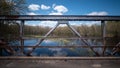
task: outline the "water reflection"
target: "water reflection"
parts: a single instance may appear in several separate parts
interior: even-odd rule
[[[32,52],[32,56],[95,56],[94,52],[89,48],[37,48]],[[77,45],[81,46],[86,45],[79,39],[65,39],[59,40],[51,39],[47,39],[43,41],[40,46],[79,46]],[[38,41],[38,39],[32,39],[30,40],[24,40],[24,46],[35,46],[35,45]],[[90,45],[92,46],[96,45],[94,46],[102,46],[102,44],[100,40],[91,40],[89,39],[87,40]],[[102,54],[102,48],[94,48],[94,50],[100,54]],[[24,53],[26,54],[33,49],[31,48],[24,48]],[[13,46],[18,45],[20,45],[20,42],[18,41],[14,42],[9,43],[13,45]],[[20,52],[20,48],[15,48],[16,52]],[[4,55],[10,55],[8,54],[4,52]],[[109,50],[106,51],[110,52]],[[18,54],[19,56],[19,53]]]
[[[88,48],[36,48],[32,53],[33,56],[94,56],[94,53]],[[82,43],[80,39],[72,40],[73,39],[69,40],[64,40],[66,39],[62,40],[55,40],[51,39],[53,40],[44,40],[41,44],[41,46],[72,46],[70,45],[77,46],[75,45],[79,46],[77,45],[81,46],[84,45],[83,41]],[[38,41],[39,40],[25,40],[24,43],[25,46],[31,46],[35,45]],[[88,43],[89,41],[91,45],[92,44],[94,43],[94,45],[99,45],[100,47],[101,43],[99,41],[98,43],[95,41],[88,40]],[[24,48],[24,50],[26,53],[32,50],[32,48]],[[100,52],[101,50],[101,48],[98,49],[97,47],[95,50]]]

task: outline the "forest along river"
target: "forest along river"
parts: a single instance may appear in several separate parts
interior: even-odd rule
[[[91,48],[36,48],[32,53],[33,56],[94,56],[94,53],[89,49]],[[84,45],[84,43],[79,40],[81,39],[73,40],[65,40],[67,39],[63,40],[59,40],[49,39],[48,40],[44,40],[41,44],[41,46],[60,46],[67,45],[65,46],[74,45],[72,46],[79,45]],[[24,40],[24,46],[31,46],[35,45],[38,41],[37,39],[32,39],[30,40]],[[102,43],[95,40],[91,41],[92,40],[87,40],[89,43],[90,44],[101,46],[102,44]],[[32,48],[24,48],[24,52],[26,53],[32,50]],[[102,50],[101,48],[100,48],[95,48],[94,50],[99,52],[100,54]],[[9,44],[15,45],[19,45],[21,43],[17,42],[13,42]],[[21,50],[19,49],[14,49],[18,52]],[[8,55],[8,54],[4,52],[5,54],[3,55]]]

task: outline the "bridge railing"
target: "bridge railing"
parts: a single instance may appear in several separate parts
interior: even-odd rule
[[[92,48],[103,48],[103,55],[104,55],[106,48],[107,47],[112,48],[115,46],[105,46],[106,30],[106,26],[105,22],[108,21],[120,21],[120,16],[87,16],[71,15],[30,15],[32,16],[27,15],[19,16],[20,15],[15,15],[11,16],[7,15],[8,16],[0,16],[0,21],[21,21],[19,24],[19,29],[20,37],[19,35],[20,45],[22,46],[10,46],[13,47],[20,47],[21,49],[21,53],[25,52],[24,51],[24,47],[26,47],[33,48],[31,52],[28,54],[31,54],[34,50],[34,49],[38,47],[41,48],[79,48],[77,47],[82,48],[90,48],[95,54],[101,56]],[[88,45],[86,46],[39,46],[44,40],[46,37],[47,39],[51,32],[52,32],[56,29],[59,24],[66,24],[78,37],[79,38],[86,44],[84,45]],[[37,21],[35,20],[40,21],[58,21],[57,25],[47,33],[44,37],[40,39],[38,43],[34,46],[24,46],[24,38],[25,40],[24,35],[24,29],[25,21]],[[68,21],[101,21],[101,25],[102,29],[101,31],[102,35],[101,39],[103,40],[102,43],[103,41],[103,46],[92,46],[85,40],[86,39],[82,37],[72,26],[68,24]],[[65,23],[61,23],[59,22],[64,22],[62,21],[66,21]],[[114,48],[120,47],[118,46]],[[2,47],[4,47],[3,45]]]

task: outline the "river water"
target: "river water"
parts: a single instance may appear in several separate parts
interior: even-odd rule
[[[37,48],[32,52],[32,56],[94,56],[95,54],[89,49],[91,48]],[[52,39],[46,39],[48,40],[44,40],[41,44],[41,46],[56,46],[67,45],[65,46],[74,45],[72,46],[76,45],[80,45],[80,46],[84,45],[83,41],[82,43],[81,40],[77,39],[78,40],[52,40],[54,39],[50,40]],[[29,40],[24,40],[24,46],[31,46],[35,45],[38,41],[38,39],[31,39]],[[90,44],[101,46],[102,45],[101,42],[95,41],[96,40],[90,41],[92,40],[87,40],[89,43]],[[27,55],[28,52],[32,50],[32,48],[24,48],[24,51]],[[17,42],[13,42],[10,44],[15,45],[20,45],[20,43],[18,40]],[[93,50],[100,52],[98,53],[101,53],[102,49],[101,51],[101,48],[97,48]],[[19,49],[14,49],[18,52],[21,50]]]
[[[88,49],[78,48],[36,48],[34,52],[33,51],[32,55],[37,56],[88,56]],[[41,44],[41,46],[56,46],[65,45],[63,44],[69,45],[70,43],[70,40],[68,43],[68,41],[65,43],[60,41],[50,40],[44,40]],[[37,40],[25,40],[24,44],[26,45],[24,46],[29,46],[27,45],[31,46],[35,44],[36,42],[37,44]],[[26,51],[24,52],[28,52],[32,49],[30,48],[25,48],[24,50]],[[70,44],[73,44],[72,45],[76,43],[74,42]]]

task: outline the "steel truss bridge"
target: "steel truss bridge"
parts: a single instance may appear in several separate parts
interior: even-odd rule
[[[105,22],[108,21],[120,21],[120,16],[89,16],[73,15],[1,15],[0,17],[0,21],[22,21],[19,23],[20,27],[20,31],[19,29],[20,35],[20,45],[22,46],[11,46],[14,47],[20,47],[21,49],[21,53],[25,52],[24,51],[24,48],[27,47],[32,48],[32,50],[27,54],[30,55],[37,47],[42,48],[89,48],[98,56],[104,56],[104,55],[106,48],[105,44],[106,30],[106,26]],[[48,38],[48,36],[61,24],[66,24],[78,37],[78,38],[82,40],[83,43],[84,41],[85,46],[39,46],[44,40],[44,39]],[[38,43],[35,44],[35,46],[24,46],[24,27],[25,21],[58,21],[58,23],[46,34],[45,35],[42,39],[40,39]],[[101,32],[102,30],[102,35],[101,39],[103,40],[103,46],[91,46],[81,35],[81,34],[76,31],[69,23],[69,21],[101,21],[101,25],[102,29]],[[118,44],[115,45],[117,46],[108,46],[106,47],[110,47],[114,49],[114,52],[112,53],[113,55],[116,51],[117,50],[119,49],[120,51],[120,40]],[[94,49],[95,48],[103,48],[103,54],[101,55],[97,53]],[[84,59],[82,58],[81,58],[77,57],[79,58],[71,57],[72,58],[68,57],[69,58],[65,57],[61,58],[63,57],[58,58],[60,57],[55,58],[55,56],[53,59]],[[0,59],[14,59],[18,57],[13,57],[11,58],[12,57],[8,58],[10,57],[3,58],[5,57],[0,57]],[[22,59],[26,59],[26,57],[21,58],[21,57],[18,58]],[[46,59],[52,59],[53,58],[50,58],[46,57]],[[100,58],[98,59],[103,59],[103,58],[104,57]],[[40,59],[45,59],[44,56],[43,58]],[[107,59],[106,56],[104,59]],[[29,58],[32,59],[36,59],[34,58]],[[110,58],[112,57],[108,58],[108,59],[112,59]],[[117,59],[116,58],[112,58],[115,59]],[[120,59],[120,58],[117,58],[118,59]],[[93,59],[92,57],[91,59]]]

